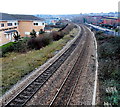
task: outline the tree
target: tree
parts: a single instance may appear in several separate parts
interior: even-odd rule
[[[17,31],[16,31],[13,36],[16,42],[17,41],[20,39],[20,36]]]
[[[118,28],[116,28],[115,31],[115,35],[119,34],[117,35],[119,35],[120,29]]]
[[[40,28],[39,35],[45,33],[42,28],[41,30]]]
[[[116,27],[115,32],[118,32],[119,30],[119,28],[117,28]]]
[[[32,32],[30,32],[31,38],[36,38],[36,32],[33,28]]]

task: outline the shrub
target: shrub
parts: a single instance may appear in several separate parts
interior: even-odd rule
[[[17,42],[14,44],[14,52],[21,52],[19,53],[27,52],[28,51],[27,40],[21,40]]]
[[[45,33],[42,28],[41,30],[40,28],[39,35]]]
[[[32,38],[28,41],[28,45],[30,49],[39,49],[46,46],[47,45],[52,41],[52,39],[49,35],[45,35],[41,37]]]
[[[115,50],[116,50],[114,46],[110,43],[103,43],[100,48],[100,53],[103,59],[104,58],[111,58],[114,54],[115,56]]]
[[[10,52],[12,52],[14,49],[14,43],[16,42],[11,42],[9,43],[8,43],[0,47],[1,51],[0,52],[0,57],[5,56],[5,53]]]
[[[17,41],[20,39],[20,34],[19,36],[18,32],[14,33],[14,36],[13,36],[16,42]]]
[[[28,50],[28,48],[27,43],[30,38],[31,37],[24,37],[23,39],[16,42],[10,42],[0,47],[0,51],[1,49],[0,53],[0,57],[4,57],[6,53],[11,52],[27,52]]]
[[[54,32],[50,33],[50,37],[52,37],[54,41],[56,41],[64,37],[64,34],[62,32],[52,31]]]
[[[96,35],[102,35],[103,33],[103,31],[98,31],[97,30]]]
[[[61,32],[65,35],[69,34],[69,33],[74,27],[74,25],[70,24],[72,25],[65,26],[67,27],[63,30]]]
[[[53,38],[49,36],[51,35],[45,34],[43,34],[45,35],[41,38],[43,43],[43,46],[45,46],[51,43],[52,39]]]
[[[58,31],[54,31],[49,35],[54,39],[52,40],[56,41],[64,37],[64,35],[70,34],[68,33],[76,26],[72,25],[68,25],[68,24],[62,28],[57,32]]]
[[[68,25],[67,23],[66,25],[61,28],[58,32],[59,32],[65,29]]]
[[[36,32],[33,28],[32,32],[30,32],[31,38],[35,38],[36,36]]]

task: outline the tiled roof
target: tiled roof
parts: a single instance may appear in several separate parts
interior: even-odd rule
[[[0,13],[0,20],[5,20],[3,21],[10,20],[39,20],[43,21],[43,19],[41,18],[36,17],[32,15],[24,15],[14,14]]]
[[[0,13],[0,20],[16,20],[16,18],[11,15],[12,14]]]

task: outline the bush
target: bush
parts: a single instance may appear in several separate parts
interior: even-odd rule
[[[28,51],[27,40],[21,40],[17,42],[14,44],[14,52],[18,52],[23,53]]]
[[[40,30],[39,35],[39,37],[36,37],[36,33],[34,29],[32,31],[30,34],[31,35],[31,39],[30,37],[25,37],[20,40],[16,42],[12,42],[2,46],[1,48],[1,52],[0,55],[2,56],[6,56],[4,55],[8,52],[13,52],[11,51],[17,52],[21,52],[21,53],[29,51],[31,49],[39,49],[46,46],[47,45],[53,40],[56,41],[64,37],[64,35],[66,35],[76,26],[72,25],[68,25],[67,23],[67,25],[63,27],[60,31],[54,31],[51,33],[49,34],[51,35],[46,34],[43,30]],[[19,38],[19,34],[17,37],[16,35],[16,40],[20,39]]]
[[[39,49],[46,46],[46,45],[51,44],[49,43],[53,40],[52,39],[49,35],[45,35],[41,37],[32,38],[28,41],[28,45],[30,49]]]
[[[30,32],[31,38],[35,38],[36,36],[36,32],[33,28],[32,32]]]
[[[45,35],[41,38],[43,43],[43,46],[45,46],[51,43],[52,39],[52,37],[51,37],[47,34],[43,34]]]
[[[18,32],[14,33],[14,36],[13,36],[16,42],[17,41],[20,39],[20,34],[19,36]]]
[[[68,33],[76,26],[72,25],[68,25],[68,24],[62,28],[58,31],[54,31],[49,35],[54,39],[52,40],[56,41],[64,37],[64,35],[70,34]]]
[[[98,31],[97,30],[96,35],[101,35],[105,32],[101,31]]]
[[[0,57],[4,57],[6,53],[11,52],[27,52],[28,50],[28,48],[27,43],[30,38],[29,37],[25,37],[25,38],[22,39],[24,40],[20,40],[16,42],[11,42],[0,47],[1,51],[0,52]]]
[[[39,34],[39,35],[44,33],[46,32],[42,30],[44,29],[40,29]]]
[[[56,41],[64,37],[64,34],[62,32],[52,31],[54,32],[50,33],[50,38],[51,36],[53,40]]]
[[[1,51],[0,52],[0,57],[5,56],[5,53],[10,52],[12,52],[14,50],[14,46],[15,42],[11,42],[9,43],[8,43],[0,47]]]

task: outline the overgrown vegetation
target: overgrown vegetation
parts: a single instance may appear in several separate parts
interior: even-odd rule
[[[29,49],[39,49],[48,45],[52,42],[52,38],[47,34],[45,34],[39,37],[33,38],[28,41],[28,45]]]
[[[56,41],[64,37],[64,35],[70,34],[69,33],[75,26],[71,24],[72,25],[67,25],[69,24],[65,25],[63,25],[65,26],[58,31],[54,31],[49,34],[46,33],[41,29],[40,28],[39,35],[38,37],[37,34],[35,30],[33,29],[30,33],[31,37],[26,37],[21,40],[18,41],[18,37],[16,42],[12,42],[0,47],[2,51],[1,56],[4,57],[5,57],[7,52],[17,52],[24,53],[30,51],[32,49],[39,49],[46,46],[52,42],[52,41]]]
[[[15,42],[11,42],[9,43],[4,45],[0,47],[1,52],[0,50],[0,56],[4,56],[5,54],[5,53],[13,51],[14,47],[13,49],[14,45]]]
[[[108,103],[108,104],[115,105],[120,105],[120,37],[114,36],[104,35],[103,33],[99,32],[98,33],[97,31],[96,36],[98,43],[98,47],[99,63],[99,76],[100,88],[100,92],[101,104],[99,105],[104,105]]]
[[[78,30],[76,27],[72,30],[68,32],[70,33],[67,35],[63,35],[65,36],[61,38],[56,41],[54,41],[52,37],[49,35],[45,33],[43,33],[43,36],[34,38],[31,38],[27,37],[20,41],[13,43],[14,45],[13,47],[14,51],[5,53],[4,55],[5,57],[0,58],[2,61],[2,83],[0,85],[1,88],[0,89],[2,88],[2,93],[0,94],[3,94],[9,89],[19,80],[23,77],[28,74],[36,68],[43,64],[44,63],[50,58],[54,56],[59,50],[63,48],[63,46],[77,34]],[[52,42],[53,41],[55,42]]]

